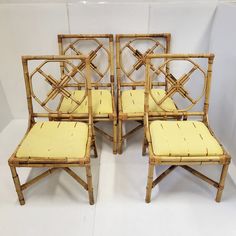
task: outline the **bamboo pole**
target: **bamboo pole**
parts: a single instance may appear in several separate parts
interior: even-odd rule
[[[88,190],[88,184],[83,180],[69,168],[67,167],[62,168],[72,177],[81,185],[83,186],[85,190]]]
[[[221,200],[222,195],[224,187],[225,181],[227,175],[229,164],[224,164],[222,168],[222,172],[221,173],[219,185],[218,190],[217,192],[215,201],[218,202],[222,201]]]
[[[13,180],[15,185],[15,187],[18,197],[20,204],[23,205],[25,204],[25,202],[21,187],[19,178],[17,172],[16,173],[16,168],[14,166],[10,166],[11,171]]]
[[[181,166],[181,167],[197,177],[208,183],[213,186],[217,188],[219,187],[219,184],[215,181],[206,176],[190,167],[185,165]]]
[[[120,34],[116,35],[117,37],[122,38],[144,38],[146,37],[150,38],[155,37],[166,38],[170,36],[170,33],[159,33],[155,34]]]
[[[148,176],[147,180],[146,195],[146,200],[145,198],[146,203],[150,203],[151,199],[152,184],[153,180],[154,165],[150,163],[149,162]]]
[[[102,134],[106,139],[107,137],[107,140],[113,141],[113,137],[102,130],[95,126],[94,125],[95,130],[99,133]]]
[[[61,38],[82,38],[86,39],[101,38],[110,38],[114,36],[111,34],[59,34],[58,37]]]
[[[21,189],[24,190],[40,180],[47,176],[51,174],[55,171],[59,169],[57,168],[52,168],[35,177],[26,183],[22,185],[21,184]]]
[[[178,166],[175,165],[170,166],[166,171],[165,171],[154,180],[152,184],[152,188],[153,188],[170,173]]]
[[[29,120],[28,127],[32,127],[32,126],[35,122],[33,115],[33,108],[31,92],[30,88],[29,77],[28,67],[27,58],[23,57],[22,58],[22,63],[24,75],[24,79],[25,83],[26,93],[28,109]]]
[[[27,56],[22,56],[22,60],[24,61],[35,60],[55,60],[53,61],[68,60],[74,59],[81,60],[85,60],[87,57],[87,55],[39,55],[41,56],[35,55],[37,56],[25,55]]]
[[[90,205],[93,205],[94,203],[93,189],[92,184],[92,178],[90,164],[88,164],[85,166],[86,170],[86,174],[88,186],[88,190],[89,198]]]
[[[201,58],[212,59],[214,58],[214,54],[171,54],[167,53],[169,54],[149,54],[147,55],[147,59],[162,58],[167,58],[176,59],[178,58],[182,60],[184,59],[191,58]]]
[[[208,80],[207,78],[207,83],[205,93],[204,110],[204,114],[205,112],[203,119],[204,122],[208,123],[207,120],[208,113],[209,107],[209,101],[210,91],[212,76],[212,69],[214,57],[214,55],[210,55],[212,56],[209,59],[209,64],[207,74]]]
[[[133,83],[129,82],[121,82],[120,85],[120,87],[134,87],[132,86],[138,87],[140,86],[141,87],[145,86],[145,82],[131,82]],[[164,86],[167,84],[164,82],[152,82],[152,86],[157,86],[159,87]]]
[[[144,126],[141,124],[137,126],[133,129],[124,135],[123,135],[122,139],[126,139],[128,136],[132,135],[138,130],[142,128]]]

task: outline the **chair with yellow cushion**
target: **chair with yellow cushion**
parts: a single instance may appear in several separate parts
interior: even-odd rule
[[[116,35],[116,45],[117,85],[118,107],[118,153],[122,154],[122,145],[125,139],[138,130],[143,127],[144,103],[144,94],[145,72],[145,59],[149,53],[168,53],[170,46],[170,33],[165,33],[163,34],[126,34]],[[165,79],[160,80],[158,81],[154,79],[152,83],[153,94],[158,101],[166,94],[167,85]],[[139,124],[135,128],[123,134],[123,122],[129,120],[135,121]],[[172,99],[167,99],[163,104],[164,108],[172,111],[177,109]],[[159,111],[163,109],[161,107],[153,106],[154,102],[152,98],[150,98],[150,106],[153,111]],[[165,70],[168,72],[169,68],[167,63]],[[145,154],[144,149],[142,154]],[[146,141],[144,138],[144,144]]]
[[[113,142],[113,153],[116,154],[117,150],[117,119],[114,90],[114,81],[113,36],[112,34],[64,34],[62,35],[58,35],[59,51],[60,55],[82,55],[80,54],[88,55],[90,59],[91,76],[92,94],[92,102],[94,123],[103,121],[108,122],[112,122],[113,130],[112,132],[107,132],[95,125],[95,131],[100,133],[110,141]],[[79,99],[82,95],[80,89],[84,87],[84,83],[79,80],[74,80],[73,86],[76,88],[72,96]],[[66,112],[70,111],[73,106],[67,98],[63,98],[59,107],[57,111]],[[83,113],[86,108],[86,102],[85,100],[81,107],[74,112],[76,113]],[[62,62],[61,67],[61,73],[63,74],[67,71],[67,67]],[[86,68],[82,64],[80,70]]]
[[[144,121],[145,123],[145,130],[149,155],[149,166],[146,193],[146,201],[148,204],[151,200],[151,191],[162,179],[178,166],[183,168],[189,172],[217,188],[216,201],[220,203],[228,168],[230,161],[230,157],[223,147],[217,140],[209,126],[208,120],[209,98],[210,86],[212,74],[212,67],[214,56],[213,54],[205,54],[201,55],[195,54],[190,55],[166,54],[160,55],[150,54],[146,60],[145,109]],[[161,100],[155,100],[155,104],[150,105],[149,99],[155,96],[151,88],[152,74],[151,76],[150,69],[155,60],[162,60],[159,66],[155,67],[155,70],[165,74],[163,68],[167,62],[170,66],[169,74],[165,75],[169,85],[165,95]],[[206,165],[204,164],[218,165],[222,165],[221,177],[219,182],[211,179],[188,165]],[[157,115],[166,116],[166,120],[150,120],[153,115],[153,106],[164,107],[163,103],[170,99],[174,100],[178,107],[178,109],[174,111],[167,109],[163,111],[156,111]],[[164,165],[171,166],[153,181],[154,166]],[[181,116],[185,119],[179,121],[167,120],[169,116]]]
[[[88,191],[90,204],[94,204],[91,169],[90,164],[90,151],[92,146],[97,157],[97,154],[93,129],[93,125],[90,76],[89,59],[82,55],[80,56],[26,56],[22,58],[28,106],[29,114],[29,120],[28,129],[23,139],[9,160],[9,164],[14,182],[16,191],[21,205],[25,204],[23,193],[24,190],[36,182],[57,170],[63,169]],[[48,168],[45,172],[21,185],[16,169],[17,167]],[[83,96],[78,97],[72,97],[73,90],[73,86],[71,87],[72,78],[81,77],[80,65],[84,63],[86,68],[83,77],[85,84],[84,89],[80,91],[83,92]],[[73,104],[73,109],[64,113],[56,110],[61,100],[61,96],[67,99]],[[85,181],[76,174],[70,167],[85,167],[87,180]],[[68,67],[67,73],[62,76],[60,74],[60,63],[65,63]],[[67,118],[71,121],[48,121],[44,118],[52,119],[57,118]],[[83,105],[83,113],[79,116],[74,111]],[[78,122],[77,118],[83,118],[85,122]],[[86,99],[86,105],[83,104]]]

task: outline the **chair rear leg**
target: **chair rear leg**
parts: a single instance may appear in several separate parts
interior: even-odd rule
[[[117,154],[117,121],[118,120],[114,119],[113,124],[113,154]]]
[[[98,157],[97,148],[96,144],[95,137],[93,137],[92,145],[94,153],[94,157],[97,158]]]
[[[220,179],[219,185],[216,196],[216,202],[220,202],[221,200],[222,195],[224,187],[225,181],[227,174],[229,165],[228,163],[223,165]]]
[[[146,154],[147,145],[147,141],[144,133],[143,145],[142,148],[142,155],[145,156]]]
[[[154,164],[150,164],[149,162],[148,176],[147,180],[146,195],[146,200],[145,198],[146,203],[150,203],[151,199],[152,186],[153,180]]]
[[[14,182],[15,187],[18,197],[20,204],[20,205],[24,205],[25,203],[24,197],[22,192],[21,187],[20,181],[18,175],[16,171],[16,168],[14,166],[10,166],[11,171],[13,180]]]
[[[122,154],[122,135],[123,137],[122,130],[122,121],[120,118],[118,121],[118,153],[121,154]]]
[[[97,158],[98,156],[97,149],[96,140],[96,136],[94,126],[93,128],[93,132],[92,141],[92,145],[91,145],[93,149],[94,153],[94,157]]]
[[[86,174],[88,187],[89,201],[90,205],[93,205],[94,203],[93,188],[92,184],[92,180],[91,169],[90,164],[86,164],[85,169],[86,167]]]

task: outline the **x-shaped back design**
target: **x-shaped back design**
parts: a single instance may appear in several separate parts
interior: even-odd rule
[[[137,60],[133,66],[133,67],[129,72],[125,72],[124,68],[123,70],[127,76],[131,81],[135,82],[134,80],[130,78],[131,74],[136,70],[139,70],[141,67],[146,65],[146,59],[147,55],[153,53],[156,48],[161,45],[164,48],[158,41],[155,41],[155,43],[152,47],[148,49],[143,53],[142,53],[137,49],[131,46],[131,42],[127,43],[124,48],[126,47],[131,50],[133,54],[137,59]],[[150,64],[150,69],[151,67],[152,71],[158,75],[159,75],[158,71],[156,71],[153,64]]]
[[[101,79],[106,75],[104,74],[103,74],[98,70],[96,65],[92,62],[96,57],[97,56],[97,52],[102,48],[102,46],[100,43],[99,45],[95,50],[91,50],[88,55],[88,56],[90,60],[90,68],[101,77]],[[70,47],[76,54],[77,55],[82,55],[83,53],[79,51],[79,50],[75,48],[73,44],[71,44]],[[79,68],[81,69],[79,70],[83,70],[85,67],[85,62],[81,62],[81,64]]]
[[[147,52],[141,53],[138,49],[134,49],[129,43],[127,46],[133,53],[133,54],[138,60],[133,66],[134,69],[137,70],[143,65],[146,65],[146,56],[151,53],[156,49],[159,44],[157,41],[153,47],[148,49],[148,50],[145,51]]]
[[[186,98],[194,105],[198,102],[200,98],[195,100],[189,96],[189,92],[184,88],[184,84],[190,79],[193,72],[197,70],[198,68],[204,74],[204,78],[205,78],[205,74],[198,65],[197,65],[193,63],[194,66],[186,73],[183,74],[180,78],[181,79],[176,79],[176,78],[172,73],[168,74],[163,68],[170,60],[161,65],[156,71],[160,74],[160,73],[164,74],[165,77],[170,87],[167,91],[164,97],[158,101],[155,98],[151,92],[151,95],[156,104],[162,108],[163,109],[161,106],[164,101],[168,98],[172,97],[174,93],[178,92],[183,98]]]
[[[49,101],[55,99],[58,94],[61,94],[63,97],[70,98],[76,105],[72,112],[77,109],[80,104],[85,100],[86,94],[83,97],[80,101],[78,101],[71,96],[72,95],[69,91],[65,89],[66,86],[69,82],[78,72],[81,73],[80,68],[82,67],[82,63],[86,64],[85,61],[82,61],[79,66],[75,66],[71,63],[69,63],[73,68],[68,74],[64,74],[59,80],[55,79],[52,75],[46,73],[42,70],[42,66],[46,64],[45,62],[40,65],[31,76],[31,80],[36,71],[37,72],[40,73],[45,79],[45,80],[52,88],[50,92],[47,95],[46,99],[42,102],[40,100],[34,93],[32,90],[33,96],[38,103],[47,110],[51,110],[46,106]]]
[[[91,50],[88,54],[88,56],[90,60],[90,67],[100,78],[95,82],[99,82],[103,79],[109,68],[109,65],[107,68],[104,73],[100,72],[96,65],[92,62],[97,56],[97,52],[102,48],[109,54],[102,44],[96,39],[90,39],[93,40],[99,45],[95,48],[97,49]],[[76,43],[82,39],[78,39],[71,43],[64,51],[64,55],[69,48],[75,52],[77,56],[78,55],[83,55],[83,53],[77,48],[75,46]],[[81,62],[81,64],[79,68],[82,71],[85,67],[85,62]],[[65,69],[67,70],[66,66]]]

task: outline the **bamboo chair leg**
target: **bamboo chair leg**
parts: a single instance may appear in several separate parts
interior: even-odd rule
[[[118,153],[121,154],[122,154],[122,142],[123,144],[122,139],[122,135],[123,137],[122,130],[122,120],[119,119],[118,122]]]
[[[147,180],[146,195],[146,200],[145,198],[146,203],[150,203],[151,199],[151,195],[152,187],[153,179],[154,165],[149,163],[148,177]]]
[[[24,197],[21,189],[20,181],[18,175],[16,171],[16,168],[12,166],[10,166],[11,171],[13,180],[14,182],[15,187],[18,197],[20,204],[20,205],[24,205],[25,203]]]
[[[92,180],[91,169],[90,164],[88,164],[84,167],[86,168],[86,174],[88,187],[89,201],[90,205],[93,205],[94,203],[93,189],[92,184]]]
[[[224,164],[222,168],[222,170],[220,180],[219,185],[216,196],[216,202],[220,202],[221,200],[222,195],[224,187],[225,181],[227,175],[229,164]]]
[[[147,145],[147,141],[144,133],[143,145],[142,148],[142,155],[145,156],[146,154]]]
[[[117,154],[117,120],[114,120],[113,123],[113,154]]]
[[[92,146],[94,153],[94,157],[97,158],[98,156],[96,142],[96,140],[95,129],[93,125],[93,131],[92,142]]]
[[[97,158],[98,156],[96,143],[95,136],[93,138],[92,145],[94,153],[94,157]]]

